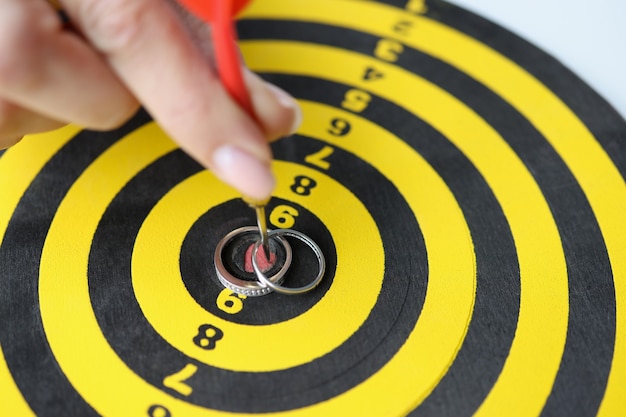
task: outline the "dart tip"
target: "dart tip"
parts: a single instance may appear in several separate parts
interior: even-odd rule
[[[266,206],[269,202],[271,198],[272,197],[268,197],[264,199],[258,199],[253,197],[242,195],[242,200],[251,207],[253,208]]]

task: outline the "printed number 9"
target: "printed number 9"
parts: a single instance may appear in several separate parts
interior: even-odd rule
[[[350,124],[347,120],[339,118],[335,118],[331,120],[331,126],[328,130],[329,133],[335,136],[341,137],[346,135],[350,132],[351,128]]]
[[[148,410],[148,416],[151,417],[170,417],[172,416],[169,410],[166,408],[162,406],[158,405],[152,405]]]

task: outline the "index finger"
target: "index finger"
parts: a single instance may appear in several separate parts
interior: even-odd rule
[[[213,21],[214,19],[214,14],[210,3],[205,0],[180,0],[178,1],[197,16],[206,22]],[[232,13],[235,17],[251,0],[231,0],[232,6]]]
[[[117,74],[166,132],[180,144],[183,149],[205,166],[210,167],[223,180],[251,196],[267,197],[275,183],[269,167],[271,153],[263,132],[229,97],[207,61],[193,44],[171,7],[165,1],[145,0],[60,0],[70,18],[86,37],[102,54]]]

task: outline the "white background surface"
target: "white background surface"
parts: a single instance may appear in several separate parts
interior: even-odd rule
[[[593,1],[573,0],[529,0],[521,1],[499,0],[449,0],[450,2],[476,13],[508,29],[552,55],[580,77],[609,102],[626,118],[626,0],[597,0]]]

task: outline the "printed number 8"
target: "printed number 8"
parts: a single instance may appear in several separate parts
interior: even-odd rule
[[[304,176],[296,176],[294,180],[294,184],[290,188],[293,192],[299,195],[306,196],[311,195],[311,190],[317,186],[317,182],[311,178]]]

